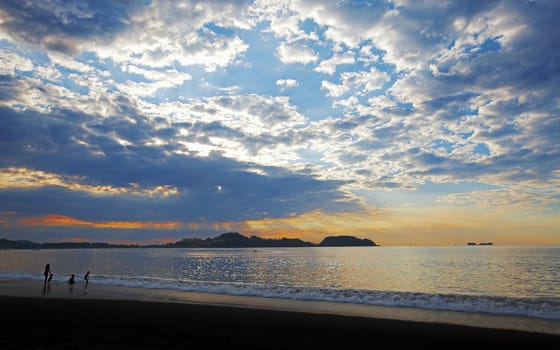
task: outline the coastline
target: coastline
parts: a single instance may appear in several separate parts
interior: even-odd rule
[[[61,346],[77,341],[79,336],[90,341],[83,346],[96,344],[111,347],[105,340],[117,340],[123,336],[144,338],[151,333],[151,340],[128,340],[130,347],[159,348],[158,342],[169,342],[168,346],[191,343],[196,347],[221,347],[230,342],[250,348],[306,348],[320,344],[358,344],[382,340],[411,345],[420,342],[432,344],[454,344],[458,341],[478,346],[487,345],[534,346],[560,340],[560,321],[515,317],[338,303],[305,301],[159,290],[90,284],[86,290],[82,284],[75,284],[71,290],[64,282],[53,283],[49,291],[43,291],[43,281],[1,279],[0,284],[0,325],[4,331],[0,337],[0,349],[43,347],[49,343],[41,343],[43,338]],[[103,339],[90,340],[94,335]]]

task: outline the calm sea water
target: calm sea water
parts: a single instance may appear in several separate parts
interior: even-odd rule
[[[87,270],[91,270],[90,283],[179,290],[306,300],[322,300],[391,306],[401,306],[421,308],[529,316],[550,319],[560,319],[560,247],[359,247],[337,248],[316,247],[312,248],[210,249],[90,249],[68,250],[0,250],[0,278],[21,278],[42,279],[44,264],[50,263],[56,280],[65,282],[70,274],[76,274],[79,282]]]

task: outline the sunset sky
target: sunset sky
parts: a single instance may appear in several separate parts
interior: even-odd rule
[[[212,237],[229,230],[264,237],[296,237],[316,243],[326,236],[348,234],[371,239],[382,245],[464,245],[469,241],[501,244],[560,245],[560,3],[556,1],[424,1],[408,0],[372,1],[54,1],[1,0],[0,5],[0,238],[46,241],[165,242],[190,237]]]

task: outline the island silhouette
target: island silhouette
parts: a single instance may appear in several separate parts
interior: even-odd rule
[[[378,246],[374,241],[367,239],[362,239],[352,236],[330,236],[325,238],[318,244],[305,241],[298,238],[285,238],[277,239],[263,238],[256,236],[247,237],[237,232],[227,232],[215,237],[203,239],[199,238],[186,238],[172,243],[145,245],[129,244],[112,244],[104,242],[52,242],[40,243],[23,240],[16,240],[0,239],[0,249],[64,249],[69,248],[73,249],[80,248],[247,248],[270,247],[323,247],[374,246]]]

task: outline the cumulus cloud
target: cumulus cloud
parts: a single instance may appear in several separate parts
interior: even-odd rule
[[[124,28],[131,13],[135,11],[135,5],[116,1],[108,3],[94,3],[84,2],[68,3],[56,0],[33,3],[26,1],[15,1],[7,0],[1,5],[2,19],[0,30],[11,40],[39,46],[49,50],[70,54],[75,54],[79,52],[79,47],[84,39],[93,39],[103,41],[110,41],[113,35]]]
[[[296,63],[307,64],[312,63],[318,60],[318,56],[313,49],[303,44],[287,45],[289,44],[282,43],[277,49],[276,53],[281,62],[286,63]]]
[[[248,45],[236,35],[231,36],[219,34],[205,26],[209,22],[224,26],[231,26],[239,28],[250,28],[253,24],[244,14],[247,10],[246,5],[238,4],[223,4],[211,2],[165,2],[155,1],[147,7],[135,12],[126,31],[121,32],[119,36],[115,37],[111,45],[101,45],[94,48],[99,57],[111,59],[120,63],[127,64],[143,65],[154,68],[171,67],[176,61],[184,66],[199,65],[204,67],[208,71],[213,71],[233,63],[237,57],[247,51]]]
[[[353,64],[355,61],[354,54],[350,52],[347,52],[343,54],[336,54],[330,58],[321,62],[315,69],[315,71],[331,75],[335,73],[337,66],[343,64]]]
[[[109,185],[93,185],[87,184],[87,179],[79,176],[71,176],[67,177],[52,173],[24,168],[10,168],[0,169],[0,190],[12,188],[19,188],[23,189],[47,187],[48,186],[54,186],[66,188],[72,190],[89,193],[95,195],[111,195],[128,194],[145,196],[149,197],[160,196],[164,197],[178,195],[179,192],[177,188],[166,185],[161,185],[144,188],[140,188],[136,183],[131,183],[126,187],[116,187]]]
[[[172,88],[180,85],[193,77],[189,74],[180,72],[175,69],[157,70],[148,70],[140,68],[134,65],[128,65],[125,70],[127,73],[139,75],[149,81],[145,82],[135,82],[129,80],[125,83],[114,84],[119,88],[119,90],[133,96],[153,96],[158,90]]]
[[[297,80],[291,79],[280,79],[276,81],[276,85],[285,87],[289,88],[293,87],[297,87],[299,84]]]
[[[34,66],[31,60],[30,60],[25,57],[20,56],[14,53],[4,50],[0,50],[0,75],[16,76],[17,71],[29,71],[33,70]]]
[[[336,84],[327,81],[323,81],[321,86],[328,91],[328,95],[334,97],[339,97],[349,92],[359,95],[364,95],[383,88],[384,84],[389,81],[389,77],[387,73],[380,71],[373,67],[369,71],[347,72],[340,73],[341,84]]]
[[[214,152],[206,154],[206,161],[198,153],[181,152],[182,146],[197,142],[207,145],[214,145],[217,151],[223,151],[228,144],[220,144],[220,140],[231,140],[233,135],[244,135],[235,129],[246,123],[263,122],[262,129],[267,129],[269,137],[271,128],[283,128],[302,120],[296,111],[280,109],[285,102],[280,98],[268,101],[256,95],[212,99],[207,105],[231,116],[229,128],[216,123],[190,122],[177,120],[173,123],[154,124],[138,112],[130,101],[120,101],[120,109],[126,108],[135,119],[128,121],[108,117],[101,125],[94,116],[70,111],[57,111],[57,118],[30,112],[2,111],[2,148],[8,153],[0,159],[0,163],[4,168],[1,195],[5,199],[17,197],[9,206],[17,207],[18,212],[40,213],[44,202],[70,216],[93,220],[138,220],[149,213],[155,221],[170,220],[178,215],[185,221],[198,221],[200,217],[219,221],[237,219],[241,217],[282,216],[293,210],[305,211],[332,200],[332,210],[356,207],[356,202],[337,202],[347,194],[338,189],[342,183],[337,181],[322,181],[310,176],[297,175],[281,168],[265,167],[225,158]],[[91,217],[84,218],[83,207],[72,209],[72,203],[86,196]],[[118,202],[122,210],[118,214],[104,209]],[[148,141],[159,137],[168,143],[148,145]],[[31,202],[25,193],[32,193],[37,200]],[[101,157],[91,152],[92,148],[102,153]],[[262,168],[260,174],[250,169],[256,168]],[[154,215],[154,206],[159,207],[158,214]],[[155,203],[147,198],[161,198]],[[217,185],[222,186],[222,191],[215,191]],[[166,124],[174,129],[162,128]],[[181,132],[181,124],[187,133]],[[41,119],[45,123],[34,123]],[[102,169],[113,169],[109,173]]]
[[[491,208],[495,210],[507,211],[518,210],[527,210],[528,208],[534,211],[539,211],[545,208],[558,205],[560,201],[558,198],[560,191],[556,190],[550,191],[551,188],[558,188],[557,180],[547,184],[534,184],[531,186],[526,183],[522,186],[513,186],[499,189],[491,190],[449,194],[440,198],[439,201],[449,204],[460,205],[473,205],[480,208]]]
[[[457,192],[441,200],[457,206],[485,202],[531,208],[556,206],[558,168],[560,53],[557,21],[549,14],[559,12],[555,1],[523,2],[495,1],[478,2],[396,1],[389,3],[261,0],[252,2],[186,1],[83,3],[3,1],[0,7],[0,135],[3,203],[12,203],[17,209],[43,218],[40,204],[55,203],[61,207],[58,214],[91,222],[137,221],[139,215],[153,216],[153,221],[202,222],[200,218],[218,220],[287,215],[289,206],[300,212],[328,207],[333,210],[360,208],[364,204],[347,192],[418,190],[425,184],[477,182],[493,185],[493,192]],[[68,199],[89,198],[90,218],[67,203]],[[123,209],[119,216],[105,209],[116,203]],[[523,187],[532,189],[516,197],[511,193]],[[34,204],[32,194],[42,200]]]

